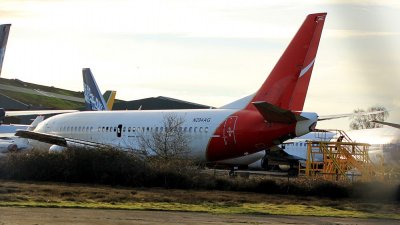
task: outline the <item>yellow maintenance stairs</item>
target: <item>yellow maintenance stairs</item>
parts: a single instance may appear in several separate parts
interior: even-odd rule
[[[317,178],[321,178],[329,180],[362,181],[383,180],[384,171],[383,164],[379,165],[374,165],[370,159],[368,153],[369,144],[353,142],[345,132],[340,130],[329,130],[337,133],[334,135],[339,137],[336,142],[324,141],[307,141],[307,157],[305,167],[300,164],[299,167],[299,174],[304,174],[309,177]]]

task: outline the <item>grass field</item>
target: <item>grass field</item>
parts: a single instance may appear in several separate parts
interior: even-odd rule
[[[0,78],[0,83],[3,84],[8,85],[25,88],[32,89],[37,89],[48,92],[64,95],[76,97],[81,98],[82,96],[82,92],[77,92],[59,88],[41,85],[25,82],[18,80],[14,79],[10,79]]]
[[[43,107],[59,109],[83,109],[84,107],[84,103],[76,102],[52,97],[48,97],[40,95],[30,94],[18,92],[4,90],[0,90],[1,93],[13,99],[17,100],[26,104],[29,104],[36,107]]]
[[[400,206],[395,203],[376,203],[365,200],[336,200],[321,198],[284,195],[273,195],[237,192],[216,191],[184,190],[149,188],[128,188],[93,185],[66,184],[58,183],[21,182],[0,180],[0,206],[39,207],[93,208],[137,210],[156,210],[201,212],[231,214],[262,214],[285,215],[327,216],[338,217],[377,218],[400,219]]]

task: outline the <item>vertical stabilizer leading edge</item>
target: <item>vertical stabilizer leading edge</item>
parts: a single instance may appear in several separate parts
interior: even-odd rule
[[[11,24],[4,24],[0,25],[0,76],[1,78],[1,74],[4,57],[7,43],[9,34],[9,32]]]

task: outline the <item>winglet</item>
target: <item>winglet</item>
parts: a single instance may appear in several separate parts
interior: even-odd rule
[[[0,75],[1,77],[1,72],[4,58],[7,42],[8,40],[9,32],[11,25],[12,24],[3,24],[1,25],[0,26]]]
[[[91,71],[89,68],[83,68],[82,72],[83,76],[84,89],[84,93],[86,108],[89,110],[97,111],[101,111],[108,110],[107,105],[99,89]]]

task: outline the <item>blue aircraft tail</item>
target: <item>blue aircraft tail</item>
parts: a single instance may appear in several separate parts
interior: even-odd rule
[[[83,68],[82,72],[83,76],[84,89],[84,93],[86,108],[87,110],[96,111],[103,111],[108,110],[107,105],[98,87],[91,71],[89,68]]]

